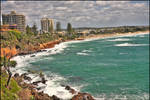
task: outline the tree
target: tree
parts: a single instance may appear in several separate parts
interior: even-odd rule
[[[27,34],[31,34],[32,32],[30,27],[29,26],[28,24],[26,27],[26,32]]]
[[[37,26],[35,22],[34,25],[32,27],[32,32],[35,34],[37,34],[38,30],[37,32]]]
[[[70,35],[71,34],[73,30],[72,31],[72,26],[69,22],[67,26],[67,31]]]
[[[62,23],[58,22],[56,24],[56,31],[58,31],[56,32],[61,31],[61,24]]]
[[[8,59],[4,56],[5,57],[1,57],[1,66],[4,66],[5,70],[7,71],[9,76],[7,82],[6,86],[8,87],[9,85],[12,74],[10,70],[10,67],[15,67],[17,65],[16,61],[10,61],[10,59]]]

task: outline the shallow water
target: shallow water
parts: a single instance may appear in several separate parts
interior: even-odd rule
[[[52,81],[48,81],[44,91],[50,95],[54,94],[65,99],[67,99],[73,95],[68,93],[61,85],[70,85],[74,88],[83,92],[88,92],[90,93],[99,100],[104,98],[108,100],[120,99],[123,100],[148,100],[149,90],[149,37],[148,33],[143,35],[136,35],[130,36],[118,37],[99,39],[91,41],[77,42],[63,43],[57,46],[53,49],[47,49],[47,52],[38,53],[35,57],[30,57],[30,55],[23,57],[19,62],[23,64],[18,64],[19,71],[25,71],[29,69],[31,70],[35,70],[44,72],[47,78]],[[16,57],[15,59],[19,58]]]

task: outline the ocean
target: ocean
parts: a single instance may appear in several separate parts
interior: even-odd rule
[[[70,99],[73,95],[67,91],[63,85],[68,85],[72,87],[78,91],[84,92],[88,92],[98,100],[149,100],[149,34],[141,34],[139,35],[132,35],[116,37],[89,40],[79,41],[65,42],[55,46],[56,47],[49,49],[45,49],[48,51],[33,54],[24,56],[17,56],[13,58],[18,64],[16,68],[10,69],[14,72],[18,72],[19,74],[27,72],[27,70],[33,70],[43,72],[48,80],[46,83],[46,85],[41,83],[37,86],[41,87],[41,90],[50,95],[55,95],[65,100]],[[33,79],[31,83],[40,79],[37,74],[28,74]],[[36,55],[32,58],[31,55]]]

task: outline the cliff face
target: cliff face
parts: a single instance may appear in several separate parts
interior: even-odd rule
[[[14,47],[12,48],[9,47],[5,48],[1,48],[1,56],[5,56],[9,58],[16,55],[18,52],[16,48]]]
[[[57,41],[51,42],[40,44],[39,48],[42,49],[51,48],[55,46],[55,44],[58,44],[62,41],[58,40]]]
[[[51,48],[55,46],[55,44],[58,44],[62,41],[58,40],[55,40],[57,41],[54,41],[46,43],[40,44],[35,46],[31,45],[32,46],[27,46],[26,45],[27,49],[26,51],[19,50],[14,47],[11,47],[1,48],[1,56],[7,56],[5,57],[10,58],[18,54],[24,53],[22,54],[28,54],[30,51],[30,53],[33,52],[40,51],[38,50],[44,49]]]

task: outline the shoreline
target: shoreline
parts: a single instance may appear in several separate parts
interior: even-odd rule
[[[107,38],[111,38],[121,36],[135,35],[142,34],[146,34],[146,33],[150,34],[149,32],[150,32],[149,30],[145,31],[139,31],[135,32],[131,33],[133,32],[123,33],[119,33],[105,34],[94,35],[90,36],[90,35],[83,38],[84,39],[96,39]]]
[[[60,45],[62,43],[62,44],[65,43],[76,42],[80,41],[78,42],[82,41],[80,42],[84,41],[91,40],[99,39],[108,38],[119,37],[117,36],[121,37],[119,36],[125,36],[138,35],[139,33],[139,35],[148,33],[149,34],[148,32],[150,31],[144,31],[146,32],[142,32],[128,33],[114,34],[109,35],[111,34],[106,34],[102,35],[104,34],[100,35],[96,35],[92,37],[87,37],[83,39],[85,40],[71,40],[63,42],[60,42],[59,44],[55,44],[54,47],[50,48],[42,49],[41,50],[51,49],[55,48],[56,45]],[[39,52],[35,52],[30,54],[25,54],[28,55],[32,55],[33,54],[33,55],[35,54],[33,53],[37,53]],[[23,55],[18,55],[21,56]],[[50,81],[51,81],[51,80],[50,79]],[[71,87],[71,89],[72,89],[72,88]],[[74,89],[73,88],[73,90],[74,90]]]

